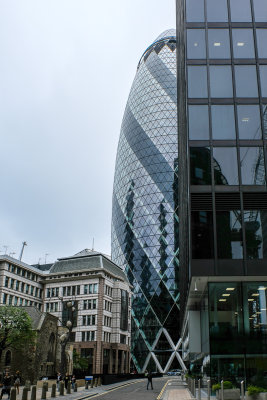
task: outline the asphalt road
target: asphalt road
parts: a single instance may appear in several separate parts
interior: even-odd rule
[[[92,396],[87,399],[89,400],[94,399],[113,400],[156,400],[168,378],[153,378],[153,390],[149,388],[147,391],[147,380],[141,380],[136,383],[131,383],[119,388],[115,388],[109,391],[105,391],[104,393],[97,394]]]

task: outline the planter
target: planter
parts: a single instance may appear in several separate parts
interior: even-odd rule
[[[248,394],[247,390],[245,394],[246,396],[246,400],[267,400],[267,392],[262,392],[251,396],[249,395]]]
[[[224,400],[240,400],[240,389],[224,389]],[[216,398],[217,400],[221,400],[221,389],[216,391]]]

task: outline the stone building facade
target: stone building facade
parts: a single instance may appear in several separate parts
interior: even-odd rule
[[[47,348],[51,347],[51,342],[46,343],[47,338],[51,336],[47,332],[50,318],[57,321],[58,331],[55,335],[55,349],[53,361],[46,355],[42,355],[42,350],[36,359],[39,360],[40,367],[34,367],[33,359],[31,363],[38,377],[53,375],[60,364],[60,344],[58,338],[66,328],[66,322],[71,319],[73,324],[67,349],[69,364],[69,372],[72,368],[72,348],[79,356],[88,360],[88,368],[87,372],[91,374],[128,373],[130,361],[131,290],[130,285],[123,271],[105,255],[101,253],[86,249],[71,257],[61,258],[54,263],[49,270],[42,270],[5,255],[0,257],[0,304],[4,305],[21,306],[35,310],[33,321],[34,329],[39,329],[38,338],[46,337],[36,343],[36,352],[39,352],[39,343],[45,343]],[[70,301],[74,310],[71,315],[67,305]],[[39,312],[41,324],[34,324]],[[35,379],[35,374],[26,372],[29,376]],[[2,365],[5,365],[5,353],[2,358]],[[13,356],[14,366],[19,362]],[[17,355],[19,359],[23,355]]]

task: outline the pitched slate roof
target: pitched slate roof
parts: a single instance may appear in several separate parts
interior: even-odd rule
[[[108,272],[122,279],[127,281],[127,278],[125,274],[122,269],[111,261],[108,256],[96,251],[94,251],[87,249],[85,249],[72,256],[63,258],[59,258],[53,265],[48,273],[62,273],[66,272],[89,271],[95,271],[104,269]]]

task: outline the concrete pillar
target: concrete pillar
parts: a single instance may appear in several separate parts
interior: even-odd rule
[[[63,396],[64,394],[64,382],[62,381],[60,381],[59,385],[60,391],[60,395]]]
[[[32,386],[31,395],[31,400],[36,400],[36,386],[34,386],[36,385]]]
[[[28,396],[28,391],[27,387],[24,387],[22,393],[22,400],[27,400]]]
[[[16,388],[12,388],[10,394],[10,400],[16,400]]]
[[[115,366],[115,374],[119,373],[118,372],[118,349],[116,349],[116,353]]]
[[[124,373],[124,369],[125,357],[125,353],[122,349],[121,353],[121,357],[120,370],[121,373]]]
[[[56,384],[52,384],[51,397],[51,398],[55,398],[56,396]]]
[[[113,358],[113,349],[110,349],[109,354],[109,362],[108,373],[111,374],[112,374]]]
[[[46,393],[47,391],[46,386],[47,385],[43,384],[42,389],[41,399],[44,400],[42,399],[46,399]]]
[[[77,392],[77,383],[75,381],[74,388],[74,392]]]
[[[67,394],[71,394],[71,382],[69,381],[67,385]]]

